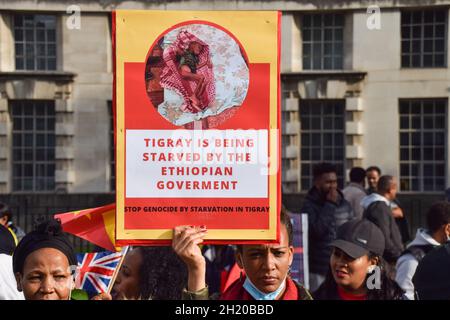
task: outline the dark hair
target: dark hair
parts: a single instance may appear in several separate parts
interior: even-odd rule
[[[8,221],[10,221],[12,216],[12,214],[8,205],[4,203],[0,203],[0,218],[2,218],[6,216],[8,219]]]
[[[367,289],[367,300],[399,300],[403,298],[404,292],[395,281],[390,278],[389,275],[388,265],[382,257],[373,253],[369,253],[368,257],[369,259],[378,258],[378,263],[377,265],[380,269],[380,289]],[[334,299],[332,295],[337,296],[337,285],[331,271],[331,266],[329,266],[327,274],[323,283],[313,294],[314,299],[323,300],[327,300]],[[367,274],[365,281],[367,284],[367,280],[373,273],[371,274]]]
[[[70,266],[77,266],[77,258],[72,244],[66,235],[63,231],[60,220],[52,217],[44,217],[38,220],[37,220],[33,231],[24,236],[17,246],[13,254],[13,269],[14,273],[22,273],[27,256],[40,249],[47,248],[53,248],[58,250],[66,256]]]
[[[155,300],[180,300],[183,288],[187,286],[187,269],[185,265],[176,254],[171,247],[165,247],[141,247],[135,248],[140,251],[142,258],[142,264],[140,270],[140,299],[146,300],[150,299]]]
[[[377,189],[379,193],[386,193],[390,190],[394,179],[393,176],[387,175],[383,175],[385,176],[381,176],[377,183]]]
[[[349,177],[351,182],[360,183],[364,182],[366,176],[366,172],[363,168],[359,167],[355,167],[353,168],[352,168],[349,174]]]
[[[381,169],[379,167],[375,166],[371,166],[366,169],[366,173],[372,171],[377,171],[378,175],[381,175]]]
[[[289,246],[293,245],[293,228],[289,214],[284,206],[282,206],[280,213],[280,223],[284,225],[286,228],[288,236],[288,240]],[[242,245],[237,245],[236,247],[239,252],[242,252]]]
[[[293,245],[293,228],[289,214],[284,206],[281,208],[280,215],[280,221],[286,228],[288,236],[288,243],[290,246]]]
[[[314,180],[320,178],[323,174],[330,173],[337,173],[337,171],[336,166],[330,163],[329,163],[323,162],[325,163],[319,163],[313,166],[313,176]]]
[[[433,204],[429,209],[427,213],[426,219],[427,223],[427,227],[431,232],[435,232],[440,229],[444,225],[450,223],[450,203],[446,201],[441,201]]]
[[[16,243],[14,238],[10,230],[4,226],[0,224],[0,254],[6,254],[11,256],[13,253],[16,247]]]

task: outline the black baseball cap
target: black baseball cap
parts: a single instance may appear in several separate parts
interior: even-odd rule
[[[337,238],[329,245],[340,249],[352,258],[356,259],[362,256],[369,254],[369,252],[382,256],[385,248],[385,239],[381,230],[374,224],[368,220],[364,219],[354,219],[340,226],[337,231]]]
[[[450,242],[447,243],[432,250],[421,260],[412,279],[418,299],[421,300],[450,300]]]

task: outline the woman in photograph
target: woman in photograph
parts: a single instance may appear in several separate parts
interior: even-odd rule
[[[182,111],[187,112],[196,113],[205,109],[214,101],[215,95],[215,90],[213,68],[210,57],[209,46],[193,34],[185,30],[181,30],[178,34],[176,40],[164,50],[163,55],[165,66],[162,71],[160,84],[163,88],[172,89],[183,97],[184,102],[181,107]]]

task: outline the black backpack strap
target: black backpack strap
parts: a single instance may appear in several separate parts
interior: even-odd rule
[[[402,255],[406,254],[410,254],[414,256],[418,261],[421,261],[424,256],[430,251],[434,248],[434,246],[430,244],[426,245],[417,245],[408,247],[402,254]]]
[[[363,212],[363,218],[365,218],[369,220],[370,220],[370,216],[368,215],[370,211],[374,208],[372,207],[379,201],[375,201],[371,203],[370,204]]]

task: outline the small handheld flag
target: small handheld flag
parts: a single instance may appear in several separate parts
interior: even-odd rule
[[[128,246],[119,252],[114,252],[106,251],[93,253],[77,254],[78,264],[78,271],[76,277],[76,288],[84,290],[91,294],[96,294],[110,291],[118,271],[126,254]]]

